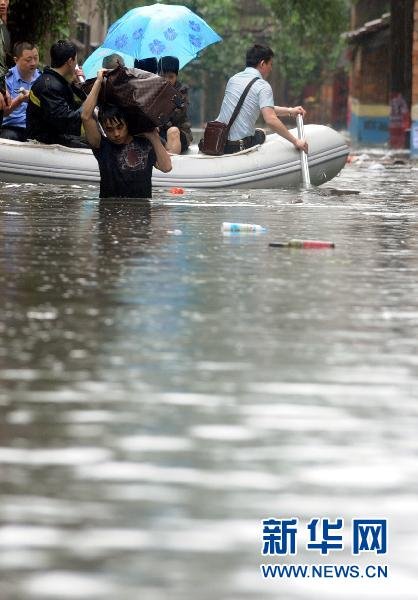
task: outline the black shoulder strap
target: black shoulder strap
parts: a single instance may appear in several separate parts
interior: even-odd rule
[[[250,81],[247,85],[242,94],[237,104],[228,123],[227,127],[228,131],[231,127],[238,114],[247,95],[251,87],[259,78],[260,77],[256,77]]]

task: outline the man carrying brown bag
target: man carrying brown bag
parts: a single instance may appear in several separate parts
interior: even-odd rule
[[[82,119],[86,136],[94,155],[98,162],[101,177],[100,184],[100,198],[152,198],[152,170],[154,166],[164,172],[170,171],[172,167],[170,157],[162,144],[156,128],[137,136],[130,130],[124,110],[120,105],[110,104],[99,105],[98,118],[101,127],[100,131],[95,118],[95,111],[106,70],[100,70],[91,90],[83,106]]]
[[[130,132],[135,135],[163,126],[170,118],[174,110],[183,105],[183,96],[167,80],[149,72],[134,68],[118,67],[105,73],[98,99],[98,104],[114,104],[120,107],[124,112]],[[95,81],[90,79],[83,86],[84,92],[89,93]]]

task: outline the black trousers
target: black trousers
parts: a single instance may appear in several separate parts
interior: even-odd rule
[[[8,126],[6,125],[0,129],[0,138],[6,139],[23,142],[27,140],[26,128],[22,127]]]
[[[256,145],[263,144],[266,138],[264,131],[261,129],[256,129],[254,135],[246,137],[240,140],[236,141],[227,141],[224,153],[229,154],[236,153],[241,151],[252,147]]]

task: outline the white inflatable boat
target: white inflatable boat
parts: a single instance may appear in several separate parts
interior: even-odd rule
[[[297,187],[301,185],[301,169],[299,152],[288,142],[276,134],[270,134],[264,144],[235,154],[218,157],[211,157],[199,153],[196,146],[192,147],[187,154],[172,157],[173,170],[167,174],[154,169],[153,176],[153,187],[207,188],[276,188]],[[28,142],[24,143],[0,139],[0,181],[18,183],[22,182],[70,184],[95,183],[99,182],[99,173],[96,160],[90,150],[68,148],[58,145],[46,145]],[[342,136],[331,128],[319,125],[305,125],[305,135],[309,145],[308,161],[312,185],[319,185],[335,177],[344,166],[348,153],[348,148]],[[292,130],[295,136],[297,130]]]

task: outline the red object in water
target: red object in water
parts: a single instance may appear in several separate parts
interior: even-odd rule
[[[271,243],[268,246],[275,247],[299,248],[306,249],[318,249],[335,248],[334,242],[317,240],[301,240],[293,239],[287,242]]]
[[[184,193],[184,189],[182,188],[171,188],[170,191],[171,194],[180,195]]]

